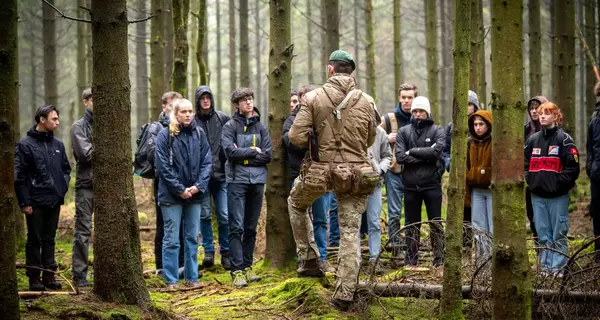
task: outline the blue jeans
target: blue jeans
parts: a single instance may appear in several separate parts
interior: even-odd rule
[[[402,203],[404,192],[403,178],[401,174],[395,174],[389,171],[385,175],[385,181],[388,204],[388,234],[390,243],[397,245],[401,242],[400,230],[401,224]]]
[[[340,232],[338,218],[338,204],[336,194],[330,191],[331,197],[329,216],[329,246],[334,247],[338,247],[340,242]]]
[[[160,204],[164,222],[164,233],[162,254],[163,258],[163,263],[164,281],[168,284],[177,283],[178,279],[179,264],[180,236],[179,234],[181,222],[183,219],[184,244],[184,279],[191,281],[198,281],[198,259],[197,255],[198,249],[198,236],[201,208],[200,204],[191,203],[186,205],[174,204]]]
[[[210,181],[208,191],[203,195],[202,204],[202,209],[200,225],[200,229],[202,236],[202,245],[205,252],[215,252],[213,240],[212,214],[211,201],[211,194],[214,201],[218,227],[219,248],[221,253],[229,251],[229,233],[227,199],[227,182]]]
[[[472,227],[478,229],[474,231],[474,237],[476,241],[476,252],[477,266],[479,266],[486,262],[492,253],[493,217],[492,213],[493,209],[492,204],[492,191],[488,189],[472,188],[471,206]]]
[[[331,196],[332,193],[326,193],[321,196],[314,201],[312,205],[312,217],[314,237],[315,243],[319,251],[321,261],[326,261],[327,257],[327,214],[330,208]]]
[[[231,273],[251,267],[253,263],[253,254],[255,246],[256,234],[256,230],[262,207],[262,203],[264,191],[264,184],[255,184],[229,183],[227,187],[228,191],[227,199],[228,203],[229,227],[229,236],[230,254],[232,265]]]
[[[538,241],[541,246],[550,248],[554,250],[543,249],[540,256],[540,263],[543,270],[551,272],[557,272],[567,264],[568,244],[567,234],[569,227],[568,215],[569,195],[567,194],[554,198],[542,198],[534,194],[531,195],[534,214],[535,225],[538,233]]]
[[[381,239],[380,216],[382,205],[382,187],[380,186],[374,190],[373,194],[369,195],[368,200],[366,211],[368,231],[368,244],[370,256],[371,260],[375,258],[379,255],[381,248]],[[359,242],[360,244],[360,237]]]

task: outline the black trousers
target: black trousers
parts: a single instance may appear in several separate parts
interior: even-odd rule
[[[60,210],[60,204],[54,207],[38,206],[33,206],[31,214],[26,215],[27,232],[26,249],[26,256],[27,274],[29,277],[40,274],[42,269],[57,270],[57,264],[55,260],[55,237],[58,225]]]
[[[156,222],[156,229],[154,243],[155,263],[157,271],[158,270],[163,268],[162,257],[162,242],[164,235],[164,222],[161,209],[158,203],[158,179],[155,179],[153,185],[155,202]],[[182,244],[180,247],[179,260],[179,268],[184,267],[184,247]],[[184,242],[183,238],[184,234],[183,229],[183,218],[180,228],[180,243],[183,244]]]
[[[257,226],[261,212],[264,190],[264,184],[228,183],[228,199],[229,236],[230,254],[232,265],[231,273],[251,267],[253,263],[253,255],[255,247]]]
[[[441,220],[442,191],[441,186],[436,188],[425,190],[413,191],[405,189],[404,193],[406,233],[407,253],[405,259],[405,265],[412,265],[414,266],[418,264],[418,255],[420,239],[420,224],[413,226],[408,225],[421,222],[421,208],[423,201],[425,204],[429,221]],[[432,249],[434,255],[433,266],[439,266],[443,264],[444,240],[444,232],[440,222],[430,224],[431,236],[430,235]]]
[[[538,239],[538,235],[535,226],[534,218],[533,207],[531,199],[531,193],[528,188],[527,190],[526,188],[526,211],[527,217],[530,223],[530,228],[533,234],[533,239],[535,244],[537,244]]]
[[[472,244],[473,234],[471,226],[472,211],[471,207],[464,207],[463,218],[464,225],[465,225],[463,229],[463,247],[467,248],[471,248]]]
[[[593,220],[593,227],[594,237],[600,236],[600,181],[591,180],[591,199],[590,210],[591,216]],[[600,240],[595,240],[596,261],[600,263]]]

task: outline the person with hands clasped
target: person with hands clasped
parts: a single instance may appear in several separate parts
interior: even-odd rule
[[[169,289],[176,288],[178,279],[178,264],[180,243],[179,236],[181,222],[183,219],[184,245],[184,279],[187,286],[195,287],[199,285],[198,280],[198,238],[201,210],[202,196],[207,190],[210,177],[212,159],[211,150],[204,132],[196,125],[192,103],[186,99],[174,101],[168,128],[163,128],[157,136],[155,164],[159,178],[158,199],[164,220],[163,257],[163,268],[164,280]]]

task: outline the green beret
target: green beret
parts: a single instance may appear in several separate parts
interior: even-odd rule
[[[352,66],[352,69],[355,70],[356,68],[354,60],[352,55],[347,52],[343,50],[337,50],[333,52],[332,52],[329,58],[329,61],[342,61],[348,63]]]

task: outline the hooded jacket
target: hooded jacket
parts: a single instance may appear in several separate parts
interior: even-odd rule
[[[260,121],[260,115],[258,109],[254,107],[254,114],[247,119],[237,110],[223,128],[222,139],[222,144],[227,160],[225,165],[226,179],[227,183],[258,184],[265,184],[267,181],[267,164],[272,160],[272,147],[270,135],[265,127]],[[256,150],[256,146],[261,149],[261,154]]]
[[[367,151],[368,147],[373,144],[376,134],[376,123],[374,113],[374,101],[370,96],[359,91],[354,93],[341,113],[340,119],[331,120],[337,127],[335,132],[328,119],[330,116],[351,90],[356,89],[355,78],[346,74],[337,73],[330,77],[322,87],[306,93],[304,103],[296,116],[288,135],[291,143],[300,147],[307,147],[309,138],[313,132],[316,132],[318,144],[318,157],[321,162],[341,163],[346,162],[364,163],[369,162]],[[340,144],[338,147],[334,132],[341,133],[339,139]]]
[[[221,182],[225,182],[225,175],[224,164],[226,160],[225,154],[221,146],[221,140],[223,127],[230,119],[224,112],[215,110],[215,106],[213,94],[211,90],[208,86],[199,86],[196,90],[195,96],[196,116],[197,125],[201,127],[205,133],[211,149],[212,159],[212,163],[211,180]],[[200,97],[205,93],[209,94],[211,103],[210,109],[208,113],[201,112]]]
[[[486,189],[491,185],[492,163],[492,146],[491,142],[492,116],[491,112],[484,110],[480,110],[471,115],[468,120],[469,131],[470,133],[467,163],[467,171],[466,175],[467,185],[472,188]],[[481,117],[487,125],[488,129],[486,133],[481,137],[477,135],[474,129],[474,121],[477,116]]]
[[[158,191],[158,202],[161,204],[175,204],[198,203],[202,202],[202,195],[207,192],[210,175],[212,159],[210,148],[207,141],[206,136],[202,130],[198,130],[195,120],[187,127],[180,126],[180,132],[177,136],[170,137],[169,128],[163,128],[157,136],[156,147],[156,168],[159,182]],[[186,189],[195,185],[200,192],[188,199],[182,199],[180,196]]]
[[[76,162],[76,179],[75,188],[92,188],[92,145],[93,138],[92,133],[93,115],[93,111],[89,109],[86,109],[83,117],[75,122],[72,126],[71,133],[71,141],[73,152]]]
[[[596,102],[596,108],[594,114],[590,120],[588,127],[586,147],[587,154],[586,161],[586,173],[590,179],[596,182],[600,181],[600,117],[597,116],[600,111],[600,102]]]
[[[525,146],[524,162],[525,178],[528,186],[531,193],[543,198],[554,198],[568,193],[570,189],[574,187],[580,172],[578,151],[571,137],[559,127],[553,127],[555,128],[543,129],[529,137]]]
[[[298,177],[303,159],[308,149],[304,147],[300,147],[296,146],[290,142],[289,135],[289,131],[291,127],[300,108],[300,105],[297,105],[292,112],[286,119],[283,126],[282,135],[284,143],[286,154],[286,175],[288,182],[289,186],[297,176]]]
[[[387,172],[390,165],[392,157],[392,153],[390,145],[388,141],[387,134],[383,128],[377,126],[376,131],[376,138],[374,143],[368,149],[369,156],[371,160],[371,163],[375,171],[381,176],[382,176]]]
[[[527,106],[528,117],[529,121],[525,124],[524,131],[524,136],[526,141],[528,137],[542,129],[541,125],[539,121],[540,120],[533,121],[531,115],[530,110],[530,106],[533,101],[537,101],[540,105],[546,102],[548,102],[548,100],[545,96],[539,95],[541,96],[536,96],[532,98],[528,101]]]
[[[53,132],[37,132],[35,124],[27,133],[27,136],[23,138],[16,144],[14,164],[14,170],[15,178],[14,185],[20,209],[27,206],[44,206],[53,207],[64,204],[64,198],[69,186],[71,168],[69,164],[63,143],[54,136]]]
[[[395,154],[397,162],[404,165],[403,177],[405,190],[414,191],[426,190],[441,187],[441,180],[444,170],[444,165],[442,157],[442,153],[445,143],[445,136],[442,128],[436,125],[430,115],[424,120],[412,118],[411,124],[400,128],[396,139]]]

